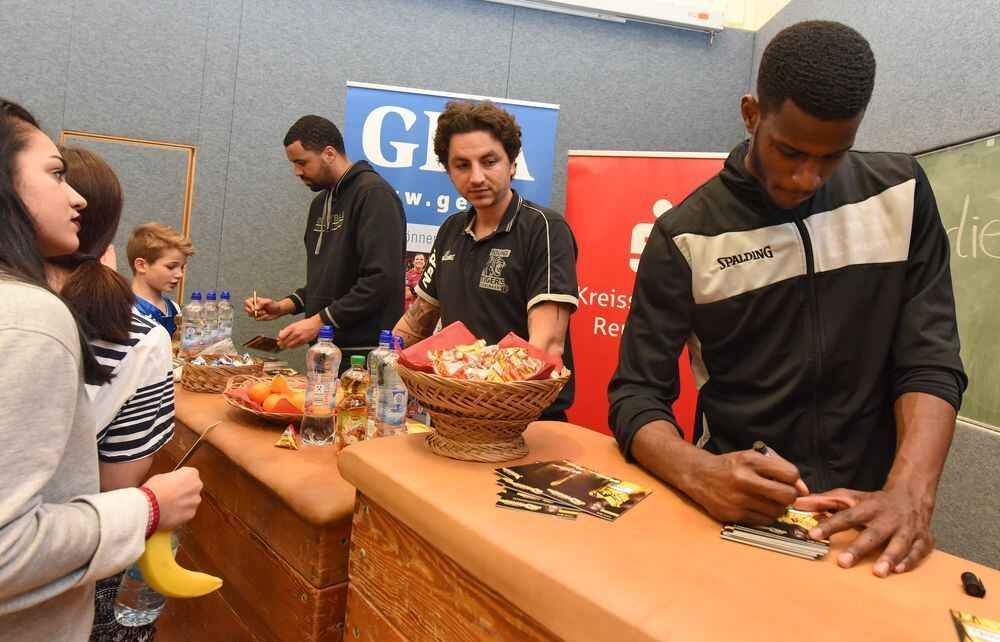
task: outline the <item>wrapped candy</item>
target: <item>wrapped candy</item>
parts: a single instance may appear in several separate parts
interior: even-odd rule
[[[202,356],[198,356],[190,362],[194,365],[199,365],[203,366],[208,364],[207,363],[206,361]]]
[[[284,448],[294,450],[298,449],[296,444],[294,430],[294,426],[290,423],[289,425],[275,444],[276,447]]]
[[[481,381],[504,382],[529,379],[539,373],[545,364],[540,360],[529,355],[527,349],[520,347],[499,348],[495,345],[486,345],[482,339],[472,344],[459,346],[451,349],[427,352],[435,373],[441,376]]]

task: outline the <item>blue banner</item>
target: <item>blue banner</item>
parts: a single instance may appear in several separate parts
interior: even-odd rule
[[[546,104],[349,82],[347,86],[344,130],[345,146],[350,160],[366,159],[396,190],[405,208],[407,220],[407,250],[423,252],[429,251],[438,227],[451,213],[468,208],[466,201],[460,197],[434,153],[433,142],[438,116],[448,102],[459,99],[492,100],[513,114],[522,130],[522,148],[512,186],[525,198],[546,206],[550,203],[557,127],[558,106]]]

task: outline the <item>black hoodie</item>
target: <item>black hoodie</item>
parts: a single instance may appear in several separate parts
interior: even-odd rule
[[[698,445],[718,454],[748,448],[759,438],[798,467],[808,487],[816,493],[840,486],[871,491],[882,487],[893,460],[896,436],[893,401],[906,392],[923,392],[940,397],[958,409],[967,380],[961,364],[949,263],[949,246],[928,180],[913,157],[901,154],[850,152],[812,199],[792,210],[775,209],[743,164],[747,143],[735,147],[721,172],[656,222],[638,268],[629,318],[621,340],[619,365],[609,387],[610,423],[627,458],[634,434],[645,424],[661,418],[676,424],[670,405],[678,396],[677,358],[687,342],[699,392],[695,438]]]
[[[325,323],[335,326],[335,343],[341,347],[376,347],[381,329],[391,329],[403,314],[406,223],[403,207],[394,189],[365,161],[356,161],[334,186],[318,194],[311,203],[304,239],[307,255],[307,284],[288,297],[296,304],[296,313],[304,312],[307,317],[318,313]],[[328,197],[330,201],[329,215],[324,215]]]

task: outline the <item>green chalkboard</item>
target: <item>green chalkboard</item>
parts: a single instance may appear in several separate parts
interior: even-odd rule
[[[961,354],[969,380],[960,415],[995,428],[1000,426],[1000,134],[921,155],[917,158],[930,179],[951,247],[951,263],[961,344]]]

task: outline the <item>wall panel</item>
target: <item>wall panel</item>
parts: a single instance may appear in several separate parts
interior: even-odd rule
[[[869,41],[876,56],[877,72],[873,98],[857,138],[858,149],[916,152],[1000,131],[1000,80],[996,62],[1000,57],[1000,41],[995,36],[1000,0],[964,3],[922,3],[903,0],[825,2],[821,0],[794,0],[757,33],[751,82],[756,83],[756,72],[764,47],[781,28],[802,20],[823,19],[840,21],[860,31]]]
[[[206,32],[210,0],[166,0],[147,3],[99,0],[77,0],[73,5],[73,35],[67,79],[67,101],[64,128],[68,129],[189,144],[196,143],[201,105],[201,92],[205,61]]]
[[[72,3],[59,0],[0,0],[0,96],[19,102],[34,114],[47,134],[57,139],[62,126],[69,58],[69,46],[72,35]]]
[[[711,44],[706,34],[635,23],[618,24],[564,15],[554,21],[550,13],[520,8],[516,15],[511,66],[510,97],[561,104],[552,203],[557,210],[564,206],[566,153],[570,149],[726,152],[743,138],[738,99],[745,91],[754,33],[734,29],[722,31]]]

